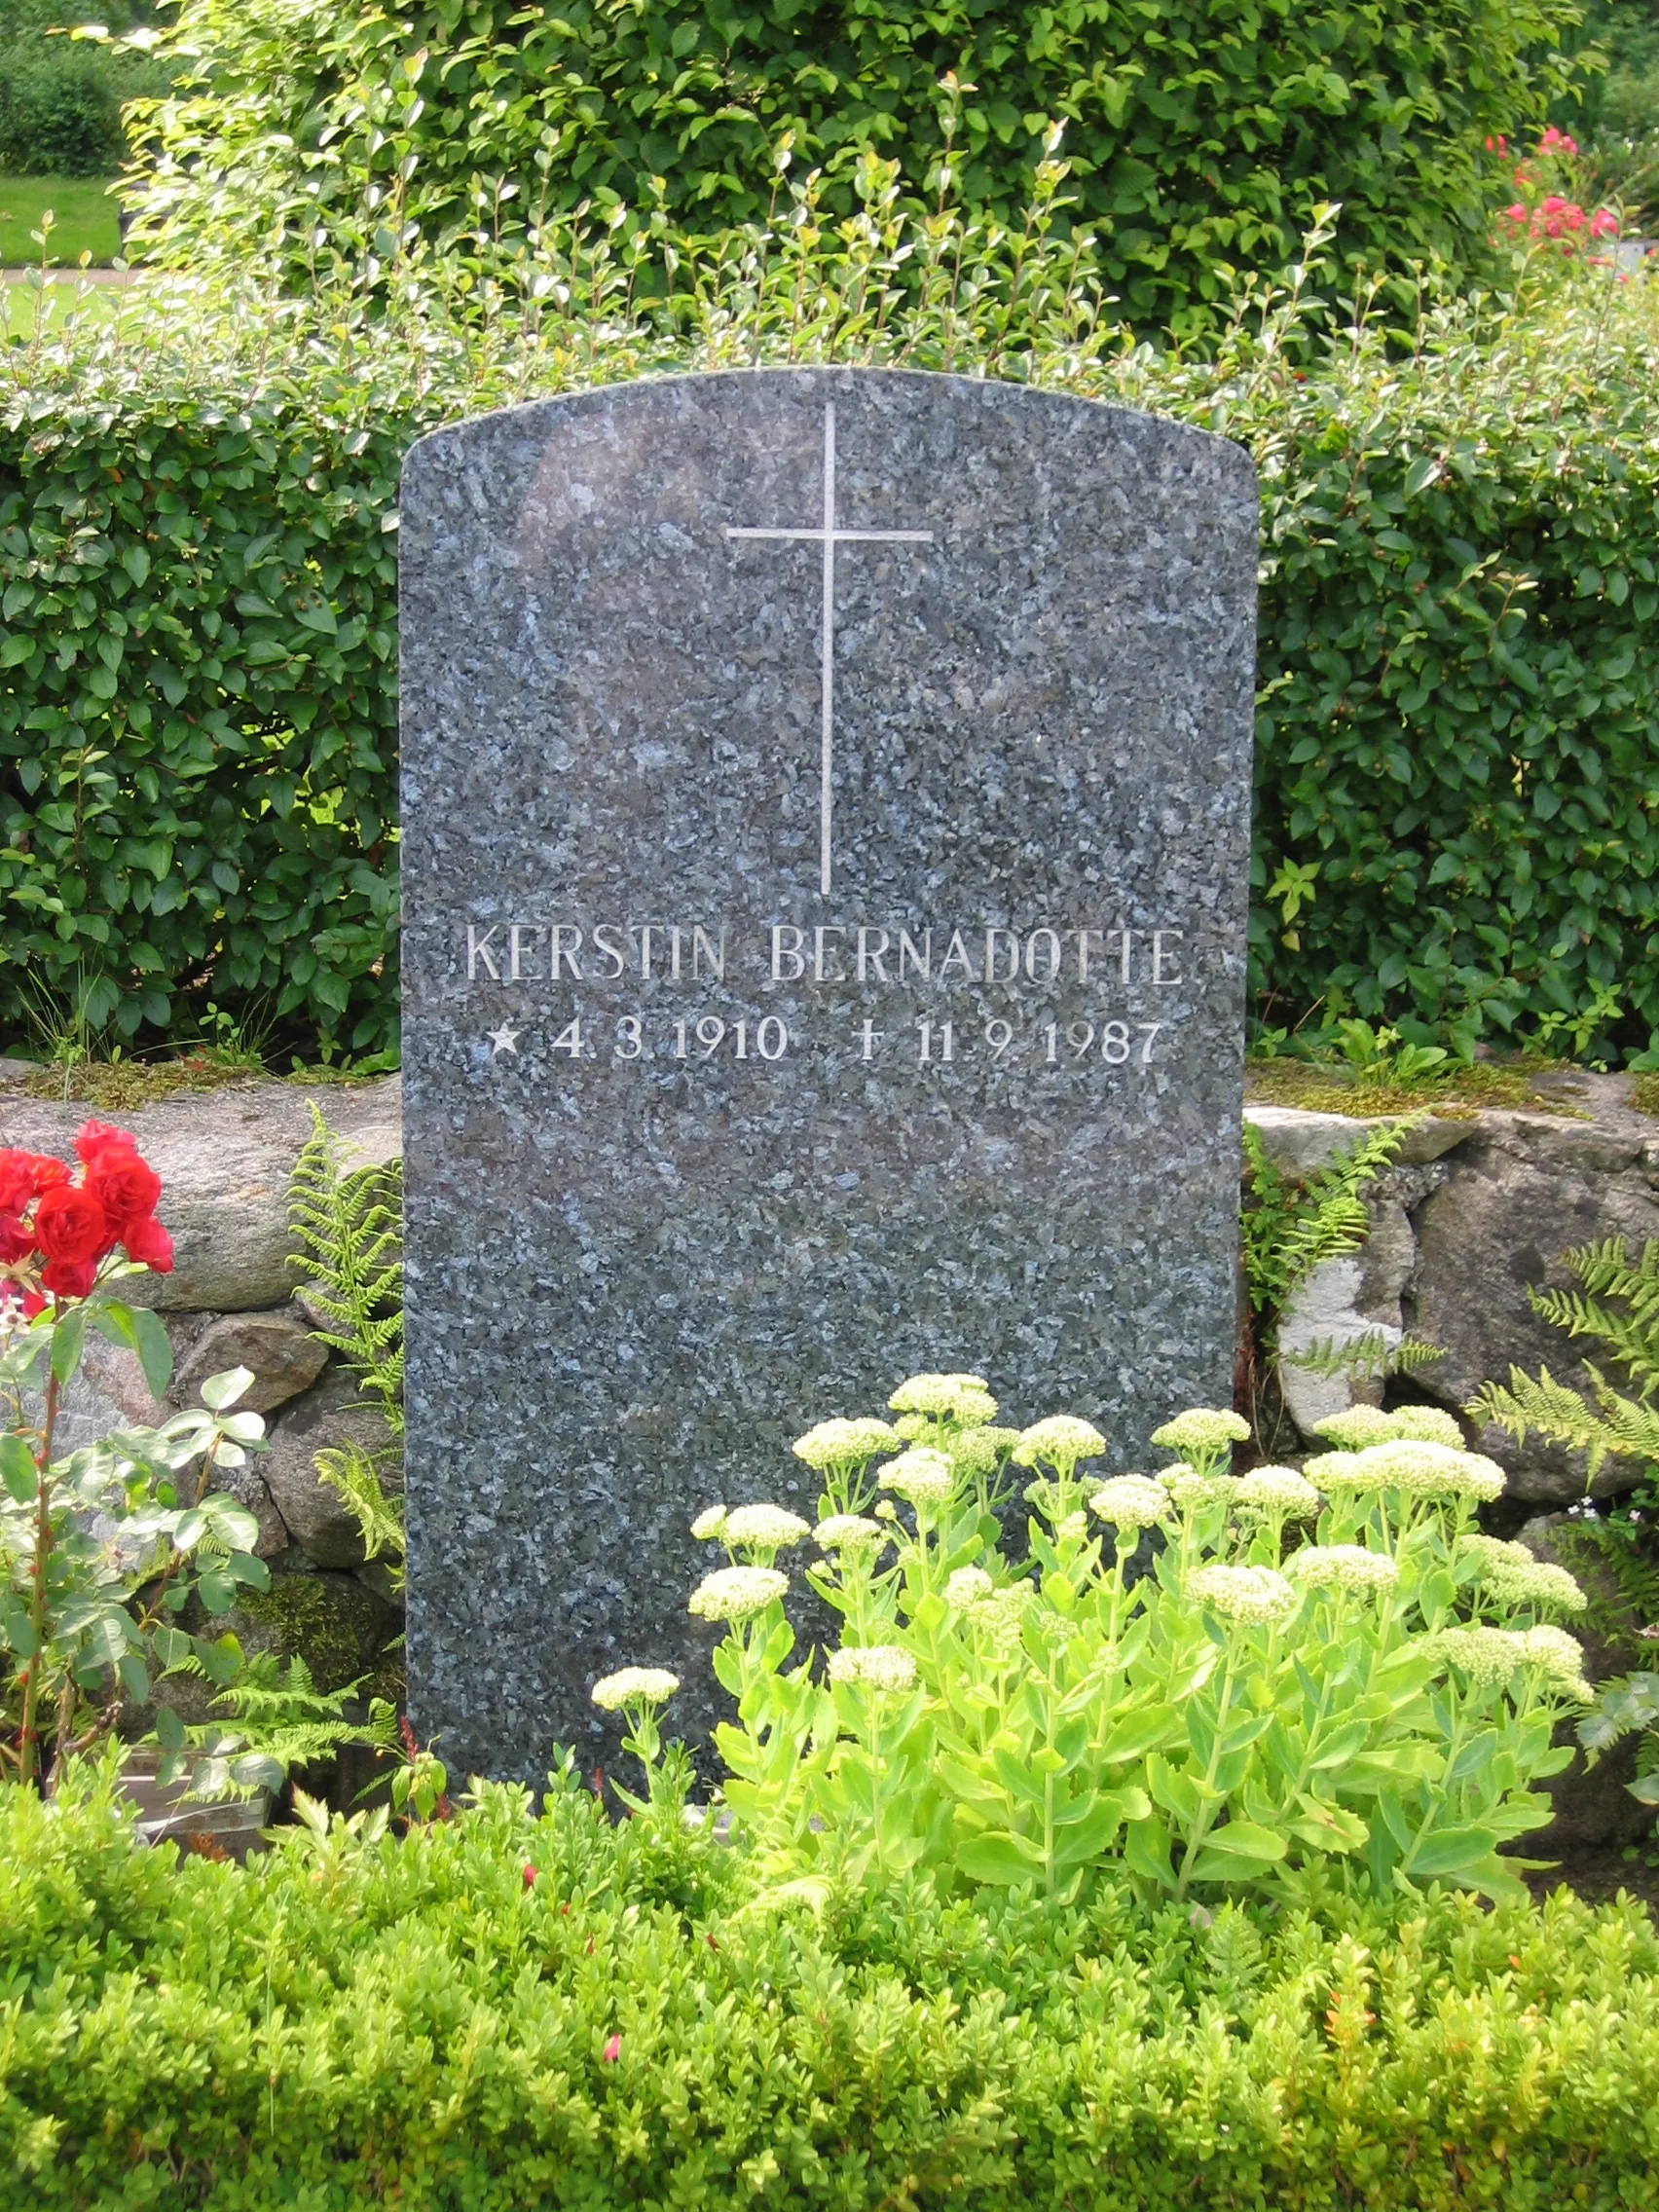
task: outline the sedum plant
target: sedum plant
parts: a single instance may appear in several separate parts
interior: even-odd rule
[[[725,1629],[713,1662],[737,1714],[716,1732],[732,1818],[787,1886],[837,1874],[1004,1886],[1069,1901],[1099,1871],[1116,1865],[1150,1895],[1194,1902],[1239,1891],[1309,1903],[1334,1884],[1383,1896],[1437,1881],[1514,1899],[1525,1892],[1497,1848],[1548,1820],[1549,1802],[1528,1787],[1573,1755],[1552,1743],[1558,1718],[1589,1701],[1579,1644],[1557,1621],[1585,1603],[1572,1577],[1477,1530],[1474,1509],[1501,1490],[1501,1470],[1464,1448],[1451,1417],[1428,1409],[1356,1409],[1322,1424],[1330,1448],[1296,1469],[1229,1470],[1246,1424],[1233,1412],[1186,1411],[1154,1434],[1166,1462],[1154,1474],[1098,1474],[1107,1442],[1090,1423],[1064,1416],[1007,1430],[981,1378],[913,1377],[890,1401],[896,1421],[827,1421],[793,1447],[825,1479],[816,1528],[776,1506],[711,1507],[693,1532],[727,1555],[691,1596],[691,1612]],[[812,1544],[802,1579],[840,1618],[837,1648],[795,1664],[786,1566]],[[632,1745],[650,1769],[671,1677],[628,1677]],[[1009,1558],[997,1505],[1016,1481],[1028,1509],[1023,1559]]]

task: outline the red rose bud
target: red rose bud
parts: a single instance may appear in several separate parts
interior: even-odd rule
[[[41,1272],[41,1281],[44,1288],[59,1297],[85,1298],[90,1295],[94,1285],[98,1264],[98,1258],[91,1258],[84,1261],[55,1260],[48,1264]]]
[[[606,2043],[602,2055],[602,2061],[606,2063],[613,2063],[619,2058],[621,2044],[621,2035],[613,2033]]]
[[[89,1167],[85,1187],[92,1192],[102,1205],[113,1232],[120,1237],[130,1225],[149,1219],[155,1211],[162,1190],[161,1177],[135,1153],[125,1153],[114,1147],[107,1148]]]
[[[0,1266],[12,1265],[33,1253],[35,1245],[32,1232],[26,1229],[15,1213],[0,1213]]]
[[[523,1881],[526,1888],[533,1888],[536,1879],[536,1870],[533,1863],[526,1862],[523,1868]]]
[[[116,1241],[96,1195],[86,1189],[61,1185],[46,1190],[37,1204],[33,1226],[35,1242],[47,1260],[65,1263],[74,1268],[102,1257]]]
[[[155,1218],[146,1218],[129,1224],[123,1233],[121,1239],[130,1260],[143,1265],[153,1273],[169,1273],[173,1268],[173,1249],[170,1235]]]

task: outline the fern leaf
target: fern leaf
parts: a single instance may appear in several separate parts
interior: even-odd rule
[[[386,1554],[392,1562],[393,1580],[400,1588],[406,1542],[401,1501],[386,1494],[373,1459],[358,1446],[350,1442],[342,1447],[318,1452],[314,1460],[319,1478],[342,1496],[356,1519],[363,1537],[366,1558],[372,1560]]]
[[[298,1243],[291,1262],[309,1281],[311,1303],[324,1317],[318,1333],[358,1376],[362,1389],[378,1397],[392,1432],[402,1433],[403,1329],[400,1165],[350,1168],[345,1145],[313,1103],[311,1108],[313,1127],[291,1173],[288,1198],[290,1227]]]
[[[1280,1354],[1286,1363],[1327,1379],[1343,1374],[1362,1382],[1381,1381],[1395,1374],[1414,1372],[1445,1356],[1443,1349],[1408,1333],[1393,1341],[1393,1333],[1381,1326],[1349,1338],[1319,1339],[1293,1352]]]

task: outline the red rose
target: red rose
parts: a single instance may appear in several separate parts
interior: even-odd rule
[[[91,1119],[82,1125],[75,1137],[74,1148],[79,1158],[90,1167],[94,1165],[102,1153],[112,1146],[136,1156],[136,1141],[131,1134]]]
[[[169,1234],[152,1216],[128,1224],[121,1236],[129,1258],[147,1267],[154,1273],[169,1273],[173,1267],[173,1248]]]
[[[0,1212],[18,1214],[30,1200],[50,1188],[67,1183],[69,1170],[63,1162],[48,1156],[37,1156],[23,1150],[0,1150]]]
[[[114,1243],[104,1212],[95,1195],[85,1188],[58,1186],[47,1190],[38,1202],[34,1223],[34,1239],[48,1261],[64,1262],[73,1267],[100,1258]]]
[[[98,1265],[98,1257],[92,1257],[83,1261],[54,1260],[41,1271],[41,1281],[44,1288],[60,1297],[85,1298],[92,1291]]]
[[[101,1151],[89,1167],[85,1187],[93,1194],[102,1206],[113,1235],[123,1237],[128,1228],[152,1216],[163,1191],[160,1177],[136,1153],[112,1146]]]
[[[26,1257],[35,1250],[35,1241],[32,1234],[14,1213],[0,1213],[0,1267],[9,1266]]]

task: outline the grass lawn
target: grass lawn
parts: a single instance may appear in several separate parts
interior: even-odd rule
[[[55,264],[73,266],[85,251],[94,266],[108,265],[115,259],[119,244],[116,203],[108,195],[108,179],[0,176],[0,266],[15,268],[38,263],[41,249],[29,234],[40,229],[44,212],[51,209],[55,219],[48,251]]]
[[[59,282],[48,285],[43,293],[25,283],[0,283],[0,344],[8,338],[25,340],[35,334],[37,316],[43,313],[48,329],[52,329],[78,301],[85,312],[113,319],[132,297],[126,287]]]

